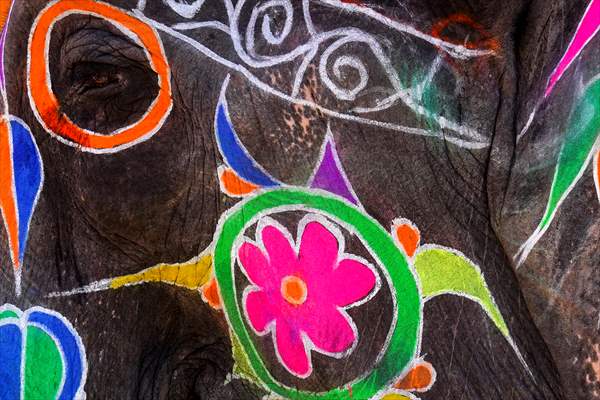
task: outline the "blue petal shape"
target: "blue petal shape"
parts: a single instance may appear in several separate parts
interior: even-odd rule
[[[220,151],[228,166],[235,171],[238,176],[245,180],[258,186],[267,187],[275,187],[281,184],[266,173],[262,167],[252,158],[239,139],[229,118],[226,101],[222,99],[217,108],[215,123],[216,136]]]
[[[70,400],[75,399],[78,392],[79,392],[83,382],[85,371],[84,365],[85,359],[83,352],[83,346],[80,339],[75,332],[73,328],[66,323],[63,318],[61,318],[48,312],[34,311],[29,315],[28,321],[39,325],[58,342],[62,351],[66,374],[64,383],[60,394],[57,400]]]
[[[10,125],[12,144],[12,151],[13,171],[18,219],[18,228],[19,262],[22,263],[26,248],[29,226],[42,185],[43,179],[43,170],[41,157],[33,136],[27,125],[22,121],[12,116],[10,120]]]
[[[21,375],[22,339],[22,334],[21,330],[16,322],[19,320],[15,318],[8,318],[0,320],[0,399],[7,400],[19,400],[21,396]]]

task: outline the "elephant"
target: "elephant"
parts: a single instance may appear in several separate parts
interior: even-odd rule
[[[47,329],[63,360],[53,398],[124,399],[253,399],[265,398],[326,399],[600,399],[598,319],[599,212],[600,188],[598,78],[600,1],[332,0],[15,0],[5,8],[1,78],[3,125],[0,129],[2,230],[0,296],[7,323],[0,317],[0,361],[3,353],[2,330],[17,326],[28,346],[36,312],[60,319],[67,342]],[[10,400],[20,390],[40,391],[31,385],[28,353],[22,352],[20,389],[0,395]],[[11,380],[7,363],[0,380]],[[72,373],[74,358],[82,364]],[[72,345],[79,356],[68,357]]]

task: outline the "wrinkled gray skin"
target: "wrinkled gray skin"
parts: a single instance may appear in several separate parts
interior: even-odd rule
[[[530,132],[516,145],[516,137],[572,35],[586,2],[573,0],[549,1],[388,0],[379,11],[429,32],[436,21],[457,11],[469,14],[501,42],[499,55],[456,67],[464,82],[457,94],[440,83],[448,101],[438,106],[458,111],[462,122],[469,122],[493,142],[491,148],[469,151],[437,139],[413,136],[332,119],[332,127],[348,176],[367,211],[386,227],[398,216],[409,218],[420,227],[424,241],[458,249],[479,264],[533,375],[528,374],[504,339],[474,303],[449,296],[426,303],[422,350],[439,374],[432,390],[419,396],[425,399],[600,399],[592,361],[598,362],[598,249],[600,208],[595,200],[591,173],[586,175],[526,264],[516,272],[511,257],[536,226],[546,202],[558,148],[573,99],[571,86],[594,75],[598,69],[598,38],[556,89],[555,97],[543,106]],[[233,203],[219,191],[216,173],[219,158],[212,131],[214,111],[226,69],[167,35],[160,34],[172,71],[174,109],[163,127],[151,140],[113,155],[93,155],[62,144],[48,135],[33,116],[26,90],[26,43],[31,25],[45,0],[19,0],[14,11],[7,42],[8,95],[11,112],[26,121],[33,130],[45,163],[45,184],[32,225],[23,278],[23,295],[15,298],[11,269],[3,268],[0,283],[0,304],[11,303],[25,309],[36,304],[60,311],[76,326],[86,346],[89,366],[86,388],[88,399],[251,399],[257,395],[241,380],[223,386],[233,364],[223,315],[208,308],[196,293],[156,284],[60,299],[47,299],[47,293],[78,287],[103,278],[135,272],[159,262],[185,261],[209,245],[219,216]],[[57,25],[52,36],[50,61],[54,87],[68,115],[82,125],[105,133],[136,120],[155,94],[155,78],[139,49],[110,25],[94,18],[70,17]],[[314,110],[291,107],[259,91],[234,73],[229,98],[234,123],[251,154],[274,175],[290,183],[303,183],[313,169],[327,120]],[[418,49],[406,53],[393,43],[398,63],[425,67],[431,59]],[[205,33],[201,40],[234,60],[235,54],[224,36]],[[148,0],[152,12],[168,22],[177,19],[161,2]],[[319,23],[335,25],[347,17],[323,8]],[[88,88],[86,81],[97,74],[120,83]],[[3,266],[8,265],[7,239],[2,237]],[[285,81],[290,72],[280,68],[272,79]],[[134,1],[110,1],[126,9],[134,8]],[[218,14],[220,8],[208,1],[204,12]],[[408,112],[399,121],[414,124]],[[323,89],[318,84],[311,88],[318,97]]]

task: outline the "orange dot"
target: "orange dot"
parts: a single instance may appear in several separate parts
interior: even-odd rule
[[[303,304],[306,300],[307,296],[307,286],[305,282],[301,279],[295,276],[287,276],[282,279],[281,288],[281,293],[284,299],[289,303],[295,305],[299,305]]]
[[[202,294],[202,299],[214,309],[218,310],[222,309],[222,304],[221,299],[219,294],[219,290],[217,282],[214,276],[211,279],[202,289],[201,296]]]
[[[421,392],[429,390],[433,384],[435,379],[435,371],[432,365],[428,362],[422,361],[413,367],[404,378],[394,385],[394,388],[409,391],[417,391]]]
[[[411,258],[415,253],[420,243],[420,233],[418,229],[413,225],[408,223],[402,223],[395,226],[395,233],[398,240],[404,249],[406,253]]]

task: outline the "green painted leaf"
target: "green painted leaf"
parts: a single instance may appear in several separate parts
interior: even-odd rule
[[[541,221],[532,235],[521,247],[516,256],[518,266],[522,263],[547,230],[561,204],[570,193],[578,182],[590,163],[600,144],[600,76],[597,76],[585,89],[583,95],[576,103],[570,117],[565,139],[559,155],[546,209]]]
[[[422,296],[427,299],[444,294],[451,294],[461,296],[477,302],[485,311],[500,331],[506,338],[510,337],[507,325],[494,301],[490,291],[479,268],[458,251],[436,246],[428,245],[421,248],[415,257],[414,265],[422,286]]]

